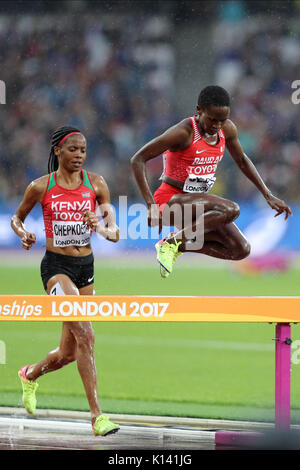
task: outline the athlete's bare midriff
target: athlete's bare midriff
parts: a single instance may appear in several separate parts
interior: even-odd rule
[[[53,239],[51,238],[46,238],[46,250],[49,251],[59,254],[76,257],[82,257],[90,255],[92,253],[92,249],[90,244],[85,246],[70,246],[62,248],[60,247],[54,247],[53,244]]]

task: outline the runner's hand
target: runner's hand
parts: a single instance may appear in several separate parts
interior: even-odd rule
[[[83,215],[83,222],[89,226],[92,230],[96,232],[99,224],[99,220],[97,215],[93,212],[89,211],[86,211]]]
[[[293,215],[291,210],[285,203],[285,202],[276,197],[272,195],[269,195],[266,199],[271,208],[277,211],[277,212],[274,217],[276,217],[281,214],[284,213],[285,213],[285,219],[286,221],[289,215],[291,216]]]
[[[36,237],[34,233],[32,233],[26,232],[21,239],[22,243],[22,246],[25,250],[29,250],[36,241]]]
[[[158,225],[159,233],[160,235],[162,228],[162,215],[157,204],[153,204],[149,207],[147,212],[148,212],[147,216],[148,224],[149,227],[153,227]]]

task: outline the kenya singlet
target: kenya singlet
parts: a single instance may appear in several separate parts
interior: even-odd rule
[[[224,154],[225,148],[225,137],[222,128],[218,133],[218,143],[214,145],[207,143],[200,134],[195,117],[195,116],[190,117],[193,129],[193,139],[191,145],[185,150],[173,152],[168,150],[163,154],[164,162],[164,170],[161,179],[164,175],[180,182],[184,183],[182,191],[190,193],[208,192],[212,187],[216,179],[214,176],[218,164],[221,160]]]
[[[53,238],[53,246],[57,247],[78,246],[87,246],[90,242],[91,229],[85,224],[83,224],[83,213],[88,210],[94,212],[96,201],[96,193],[86,170],[82,170],[82,184],[77,188],[73,190],[66,189],[58,185],[56,179],[56,172],[50,174],[48,180],[47,189],[45,194],[41,203],[43,212],[46,236],[48,238]]]

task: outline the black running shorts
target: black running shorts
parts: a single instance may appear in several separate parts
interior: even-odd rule
[[[77,257],[59,254],[47,250],[41,262],[41,276],[45,290],[47,290],[47,283],[50,278],[58,274],[64,274],[68,276],[76,286],[78,289],[94,283],[94,257],[92,253],[89,255],[82,257]]]

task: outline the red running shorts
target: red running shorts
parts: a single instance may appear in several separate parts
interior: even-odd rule
[[[163,213],[165,207],[168,203],[172,196],[179,193],[183,194],[183,191],[172,186],[164,182],[162,182],[161,186],[156,190],[153,196],[156,203],[159,207],[160,212]]]

